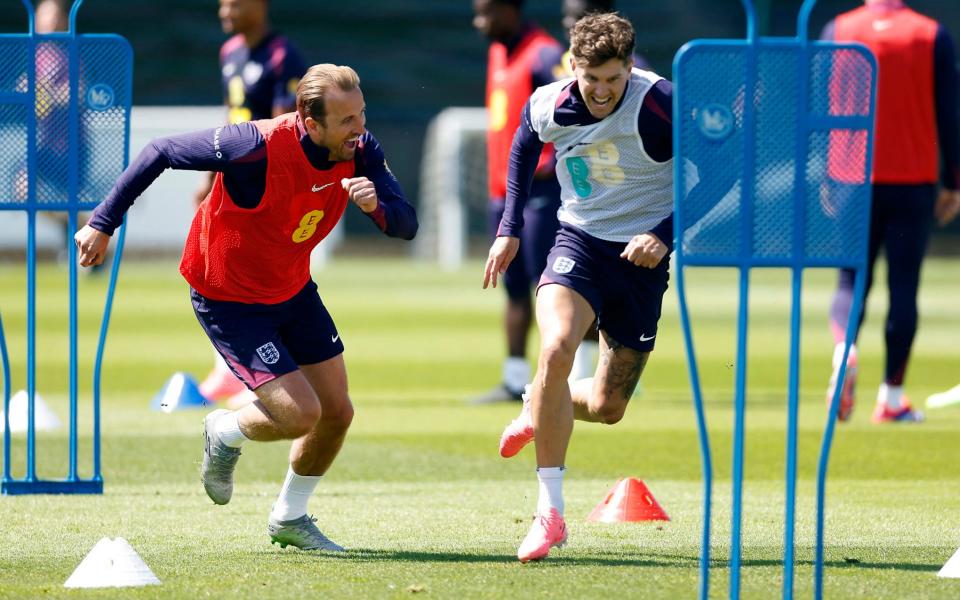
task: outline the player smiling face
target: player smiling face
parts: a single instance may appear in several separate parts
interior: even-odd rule
[[[571,67],[577,79],[578,88],[590,114],[596,118],[602,119],[610,115],[624,94],[630,75],[632,67],[632,59],[625,62],[617,58],[613,58],[595,67],[589,66],[585,60],[579,60],[575,57],[571,57]]]
[[[354,159],[359,137],[365,133],[365,104],[362,91],[358,87],[348,91],[333,87],[326,93],[325,104],[326,113],[320,121],[308,116],[304,122],[311,140],[317,145],[328,149],[331,161],[345,161]]]
[[[590,113],[596,118],[602,119],[611,114],[624,94],[633,64],[632,56],[635,42],[634,30],[629,21],[615,13],[589,15],[579,20],[571,30],[570,35],[571,68],[575,73],[578,87]]]

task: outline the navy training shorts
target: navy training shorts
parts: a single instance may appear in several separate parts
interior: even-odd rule
[[[252,390],[280,376],[297,370],[298,366],[323,362],[341,354],[345,349],[332,319],[319,297],[316,283],[311,280],[292,299],[276,304],[252,304],[208,299],[191,288],[191,298],[195,313],[202,327],[217,350],[237,377]]]
[[[542,275],[538,288],[551,284],[558,284],[576,291],[585,298],[597,315],[599,329],[604,331],[618,343],[640,352],[653,351],[662,305],[662,299],[669,282],[669,255],[665,256],[658,266],[652,269],[635,265],[619,256],[627,244],[598,239],[566,223],[562,223],[556,241],[547,259],[547,266]]]

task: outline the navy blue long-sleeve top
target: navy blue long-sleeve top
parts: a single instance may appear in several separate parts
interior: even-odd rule
[[[252,209],[259,205],[266,187],[267,161],[266,141],[252,121],[153,140],[141,152],[137,158],[122,174],[106,199],[94,211],[87,223],[95,229],[110,235],[121,224],[124,215],[134,202],[165,169],[221,172],[228,194],[238,207]],[[406,200],[399,183],[386,164],[383,150],[377,139],[368,131],[360,137],[355,157],[355,177],[366,177],[374,184],[379,201],[376,210],[365,214],[388,236],[412,240],[418,229],[416,211]],[[329,170],[336,163],[329,160],[329,151],[313,143],[301,125],[300,144],[311,165],[318,170]]]
[[[543,144],[531,123],[529,100],[522,110],[521,121],[511,148],[505,208],[498,235],[502,236],[519,237],[519,232],[523,225],[523,209],[530,195],[530,187]],[[637,129],[646,152],[654,161],[663,162],[670,160],[673,154],[672,141],[672,103],[673,85],[668,80],[660,79],[645,96],[638,117]],[[574,80],[571,84],[571,93],[555,108],[554,117],[558,124],[564,126],[583,126],[598,123],[598,119],[590,114]],[[672,214],[649,231],[669,246],[673,238],[673,218]],[[615,110],[620,110],[625,92]]]

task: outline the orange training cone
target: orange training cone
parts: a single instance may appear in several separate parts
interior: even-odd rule
[[[604,498],[593,510],[588,517],[588,521],[609,523],[618,522],[657,521],[670,521],[669,517],[657,502],[648,488],[643,481],[635,478],[620,479],[609,491]]]

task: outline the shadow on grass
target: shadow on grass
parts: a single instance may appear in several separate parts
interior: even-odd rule
[[[435,563],[462,563],[513,564],[519,562],[514,554],[495,554],[479,552],[438,552],[367,549],[350,549],[346,554],[319,553],[315,554],[316,558],[357,562],[380,562],[389,561]],[[688,568],[697,565],[697,558],[693,556],[674,556],[658,554],[630,556],[594,554],[568,556],[561,550],[553,552],[548,560],[534,563],[546,567],[597,566],[654,567]],[[294,561],[311,555],[311,553],[294,551],[285,555]],[[263,554],[272,554],[275,558],[283,556],[275,552],[264,551]]]
[[[258,553],[282,560],[323,559],[354,562],[411,562],[465,564],[514,564],[519,562],[513,553],[498,554],[458,551],[442,552],[391,550],[356,548],[343,554],[266,550]],[[692,555],[681,555],[657,553],[625,555],[617,554],[580,553],[575,556],[566,555],[563,550],[555,550],[547,560],[529,563],[543,568],[581,566],[648,567],[699,569],[699,557]],[[868,569],[920,572],[936,572],[942,566],[932,564],[865,562],[854,559],[824,561],[825,568],[829,570]],[[749,559],[742,561],[742,568],[782,568],[782,561],[775,559]],[[711,559],[711,574],[729,571],[729,563],[724,559]],[[813,569],[813,560],[800,560],[795,563],[797,567]]]
[[[824,569],[877,569],[901,571],[930,572],[937,572],[942,565],[927,564],[866,562],[854,559],[824,561]],[[773,567],[782,568],[782,560],[769,559],[742,560],[742,567]],[[727,571],[729,566],[726,560],[711,560],[710,571]],[[794,564],[798,567],[805,567],[813,569],[815,561],[809,560],[799,560]]]

